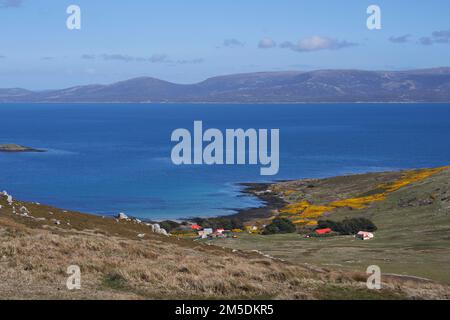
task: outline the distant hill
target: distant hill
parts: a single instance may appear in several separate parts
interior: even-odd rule
[[[304,72],[265,72],[214,77],[199,83],[185,85],[172,83],[149,77],[142,77],[107,85],[93,85],[79,86],[65,89],[34,92],[22,89],[0,89],[0,102],[161,102],[201,102],[234,103],[262,103],[279,102],[283,103],[322,102],[450,102],[450,68],[429,69],[404,71],[371,71],[349,70],[323,70]]]

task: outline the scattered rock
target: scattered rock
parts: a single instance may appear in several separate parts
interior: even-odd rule
[[[119,220],[129,220],[128,216],[124,213],[119,213],[117,217]]]
[[[7,195],[7,201],[10,206],[12,206],[13,202],[13,199],[11,195]]]

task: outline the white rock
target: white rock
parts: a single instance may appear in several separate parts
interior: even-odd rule
[[[119,213],[117,218],[120,220],[127,220],[129,219],[128,216],[124,213]]]
[[[139,239],[140,238],[144,238],[145,236],[145,234],[138,234]]]
[[[158,233],[163,235],[168,236],[168,234],[166,230],[162,228],[161,228]]]
[[[160,233],[161,228],[159,224],[154,224],[153,227],[153,232],[158,233]]]
[[[13,201],[13,199],[11,195],[7,195],[7,201],[10,206],[12,205]]]

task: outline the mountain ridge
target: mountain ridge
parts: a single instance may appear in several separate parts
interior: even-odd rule
[[[450,102],[450,67],[399,71],[373,71],[349,69],[336,70],[328,69],[309,71],[290,71],[243,73],[212,77],[200,82],[191,84],[179,84],[151,77],[138,77],[109,84],[96,84],[77,86],[62,89],[39,91],[34,91],[18,88],[0,89],[0,103],[22,102],[27,103],[127,103],[283,103],[384,102]]]

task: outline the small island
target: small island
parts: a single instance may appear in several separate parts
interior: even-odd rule
[[[15,144],[0,144],[0,152],[46,152],[43,150],[41,150],[23,146]]]

